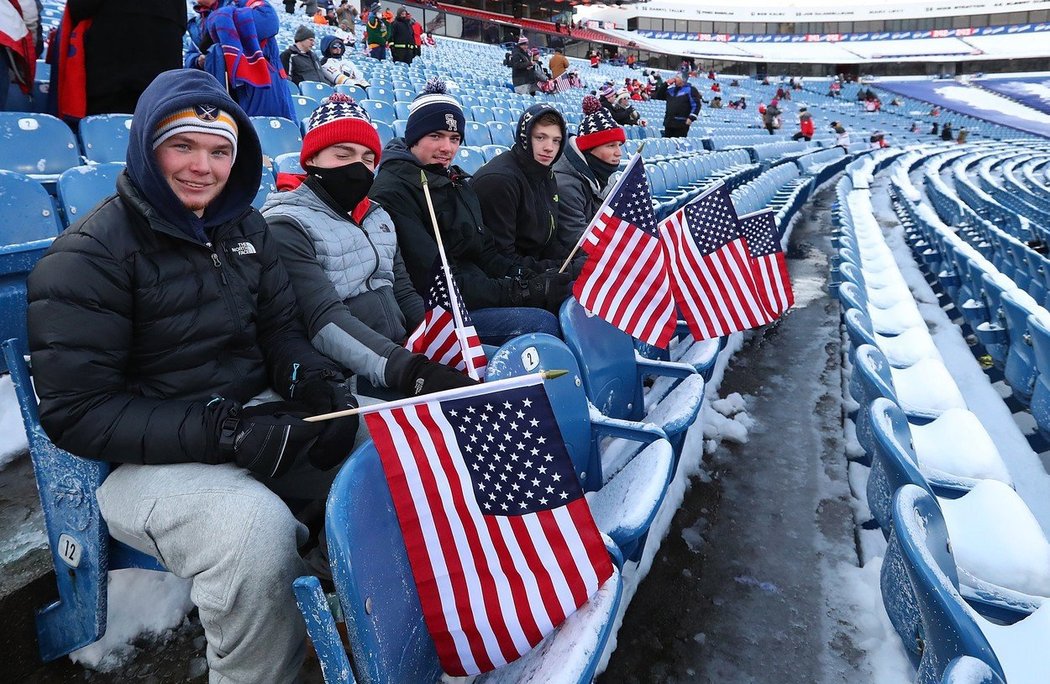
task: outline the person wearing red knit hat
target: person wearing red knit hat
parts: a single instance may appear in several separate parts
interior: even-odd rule
[[[279,192],[271,194],[261,210],[278,244],[281,260],[287,270],[313,346],[356,376],[356,394],[379,399],[392,399],[474,384],[470,377],[401,346],[425,315],[423,300],[412,285],[399,250],[393,221],[383,207],[367,198],[381,153],[380,140],[366,112],[351,98],[337,93],[326,99],[310,117],[299,160],[306,173],[278,175]]]
[[[610,177],[618,168],[622,155],[622,146],[626,139],[625,131],[596,97],[588,96],[583,99],[583,111],[585,115],[579,126],[577,135],[570,137],[562,156],[553,167],[559,190],[559,213],[557,239],[566,249],[571,250],[601,205]]]

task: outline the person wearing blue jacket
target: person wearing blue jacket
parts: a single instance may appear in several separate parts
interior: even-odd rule
[[[249,116],[275,116],[297,121],[286,80],[288,76],[282,65],[276,37],[280,27],[278,15],[274,7],[264,0],[198,0],[194,7],[199,16],[190,19],[187,28],[192,42],[184,59],[184,66],[209,72],[220,83],[225,84],[233,98]]]
[[[95,493],[110,536],[158,559],[172,574],[192,581],[190,594],[204,625],[211,682],[295,682],[305,655],[305,628],[293,595],[292,582],[308,569],[298,550],[310,536],[284,501],[294,499],[322,506],[338,467],[362,437],[355,416],[310,424],[301,418],[357,405],[338,366],[310,345],[289,279],[265,220],[251,205],[261,178],[261,147],[248,117],[210,75],[178,68],[161,74],[141,94],[133,118],[125,171],[117,179],[116,190],[57,238],[28,277],[28,332],[41,424],[55,444],[78,456],[113,463],[113,469]]]
[[[666,100],[666,107],[664,121],[664,137],[687,137],[690,125],[698,118],[701,105],[701,96],[695,87],[688,83],[687,78],[681,73],[676,73],[674,76],[659,85],[653,96],[656,99]]]

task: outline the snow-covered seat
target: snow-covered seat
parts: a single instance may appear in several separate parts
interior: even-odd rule
[[[977,481],[989,479],[1012,485],[1012,479],[994,442],[977,417],[968,410],[951,408],[927,424],[910,424],[912,442],[920,469],[926,477],[968,488],[972,487]]]
[[[855,284],[862,289],[870,304],[883,309],[891,307],[901,301],[913,300],[913,296],[902,278],[894,278],[888,270],[885,276],[865,277],[855,263],[843,262],[840,266],[840,271],[842,278]]]
[[[911,366],[923,359],[942,359],[927,329],[918,327],[911,328],[896,336],[883,336],[873,332],[870,319],[865,312],[855,308],[847,309],[844,317],[848,335],[854,349],[862,344],[871,344],[881,349],[892,367],[899,368]]]
[[[294,582],[295,594],[327,683],[354,681],[363,683],[440,681],[443,677],[436,649],[425,624],[419,597],[411,572],[402,533],[374,444],[368,441],[353,454],[336,478],[327,502],[326,525],[333,577],[345,621],[353,672],[336,628],[331,607],[316,577],[302,577]],[[587,602],[520,659],[473,679],[477,682],[558,681],[585,683],[592,680],[617,614],[622,593],[621,561],[612,545],[613,573]]]
[[[913,327],[920,327],[925,329],[925,322],[918,310],[912,298],[902,299],[888,308],[882,308],[875,306],[870,306],[866,292],[857,284],[849,281],[845,281],[840,284],[838,294],[844,308],[856,308],[866,312],[871,321],[874,332],[886,336],[898,335]]]
[[[908,649],[918,648],[918,682],[938,682],[944,674],[944,670],[955,658],[968,655],[983,661],[1009,684],[1044,684],[1050,671],[1050,605],[1044,605],[1020,621],[1009,625],[996,624],[984,618],[966,603],[959,591],[959,576],[953,549],[955,545],[936,499],[919,486],[909,484],[901,488],[894,497],[892,516],[894,533],[890,544],[899,548],[899,560],[892,563],[887,559],[883,566],[883,598],[891,617],[902,610],[911,612],[916,618],[914,629],[901,637]],[[893,566],[903,570],[909,584],[910,596],[885,575]]]
[[[986,662],[974,657],[966,655],[952,660],[944,672],[943,678],[940,680],[940,684],[1005,684],[1003,680]]]

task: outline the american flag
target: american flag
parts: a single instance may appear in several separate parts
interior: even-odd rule
[[[447,274],[444,266],[436,262],[434,278],[426,299],[426,311],[424,319],[406,341],[405,347],[415,353],[423,354],[435,362],[450,366],[466,373],[476,380],[484,379],[487,363],[487,359],[479,338],[467,311],[463,306],[461,297],[454,279]],[[448,282],[455,290],[454,296],[462,326],[457,327],[450,300]]]
[[[460,676],[490,671],[525,654],[589,599],[612,573],[612,565],[564,445],[539,374],[444,393],[445,399],[418,402],[365,414],[365,419],[380,456],[404,539],[426,623],[445,673]]]
[[[665,252],[658,233],[650,190],[640,155],[635,154],[615,187],[585,232],[582,247],[588,256],[572,291],[584,308],[638,339],[660,347],[666,347],[674,331],[677,320]]]
[[[771,209],[740,216],[741,230],[744,236],[751,263],[751,269],[761,302],[770,318],[776,318],[793,305],[794,298],[785,257],[780,245],[779,234],[774,213]]]
[[[762,325],[772,320],[763,307],[758,297],[747,250],[727,186],[719,183],[660,223],[660,230],[670,256],[671,279],[679,308],[695,339],[709,339]]]

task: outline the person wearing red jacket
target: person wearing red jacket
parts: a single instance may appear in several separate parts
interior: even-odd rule
[[[799,106],[799,126],[800,130],[791,138],[795,140],[805,139],[806,141],[810,141],[814,135],[815,129],[813,118],[805,106]]]

